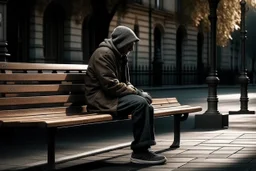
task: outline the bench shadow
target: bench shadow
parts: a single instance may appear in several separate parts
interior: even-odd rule
[[[60,171],[74,171],[72,170],[81,171],[104,171],[124,171],[122,170],[129,171],[136,171],[142,169],[150,168],[152,166],[156,166],[156,165],[148,164],[143,164],[143,165],[131,163],[128,157],[127,161],[118,161],[118,158],[121,157],[127,156],[127,154],[122,154],[118,155],[101,160],[93,161],[89,163],[68,167]],[[172,148],[168,148],[160,150],[155,151],[157,154],[169,151],[175,150],[178,148],[170,147]],[[164,164],[160,164],[157,166],[160,166]],[[117,159],[115,162],[114,159]]]
[[[57,164],[57,168],[56,171],[111,171],[119,171],[123,170],[128,171],[136,171],[142,169],[150,168],[152,166],[156,166],[156,165],[144,164],[142,165],[138,164],[134,164],[129,161],[129,157],[127,157],[127,161],[119,160],[117,159],[120,157],[124,157],[128,155],[129,154],[122,154],[118,155],[102,159],[91,161],[86,160],[86,158],[82,158],[85,160],[85,163],[81,162],[74,164],[68,164],[68,162],[64,162],[65,167],[61,166],[63,164]],[[48,171],[45,164],[40,166],[36,166],[23,169],[19,169],[19,171]],[[161,153],[174,150],[177,148],[169,148],[165,149],[156,151],[157,154]],[[164,164],[162,164],[157,166],[160,166]]]

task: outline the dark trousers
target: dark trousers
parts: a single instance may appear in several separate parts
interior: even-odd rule
[[[155,140],[154,131],[154,110],[152,106],[146,101],[146,99],[138,95],[127,95],[120,98],[118,103],[117,110],[117,116],[120,117],[125,117],[130,114],[132,114],[133,134],[134,140],[131,144],[131,149],[135,151],[138,151],[142,149],[148,148],[151,146],[156,144]]]

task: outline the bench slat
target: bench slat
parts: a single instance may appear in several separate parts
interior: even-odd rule
[[[49,74],[49,73],[40,74],[34,73],[19,73],[21,74],[16,73],[10,74],[6,74],[0,73],[0,80],[3,81],[40,81],[76,81],[74,80],[82,81],[84,77],[85,73],[60,73],[62,74],[53,73]]]
[[[41,118],[58,117],[64,116],[66,117],[77,116],[75,117],[87,115],[91,115],[94,113],[80,112],[73,111],[73,113],[67,113],[64,111],[65,112],[60,113],[62,112],[54,113],[42,113],[30,114],[32,113],[28,114],[20,115],[15,114],[11,115],[10,114],[8,115],[0,115],[0,120],[11,120],[24,119],[27,118],[25,119],[33,118],[31,119],[37,118]]]
[[[46,121],[48,127],[52,127],[65,126],[70,126],[80,124],[85,124],[99,122],[109,121],[113,120],[112,116],[109,114],[100,114],[102,115],[85,116],[82,117],[69,119],[68,117],[64,119],[56,120],[50,120]]]
[[[11,105],[9,106],[20,105],[29,105],[42,104],[61,103],[66,103],[81,102],[81,103],[85,101],[84,96],[85,95],[52,95],[50,96],[41,96],[23,97],[10,97],[0,98],[0,106],[6,106]]]
[[[48,120],[57,119],[70,118],[79,118],[84,119],[82,118],[86,115],[88,116],[95,115],[95,113],[93,114],[87,114],[75,113],[68,115],[65,113],[57,113],[55,114],[42,114],[31,116],[18,116],[18,117],[16,116],[4,118],[0,117],[0,121],[1,120],[4,122],[9,122],[22,121],[20,122],[27,121],[32,121],[36,120],[39,121],[39,120],[43,122]]]
[[[169,103],[177,103],[178,102],[177,98],[173,98],[175,97],[171,98],[166,98]]]
[[[182,105],[178,106],[164,106],[159,108],[155,108],[154,111],[160,111],[167,110],[171,110],[178,109],[183,110],[183,108],[189,108],[192,106],[188,105]]]
[[[160,107],[154,108],[154,111],[161,110],[161,111],[167,109],[178,109],[176,108],[181,109],[185,107],[191,107],[188,105],[181,105],[177,106],[167,105],[166,106],[162,106]]]
[[[44,113],[44,114],[48,114],[65,113],[73,113],[78,112],[85,113],[87,112],[86,105],[84,106],[79,106],[63,107],[45,108],[33,108],[27,109],[9,110],[1,110],[0,113],[0,118],[6,117],[21,116],[27,115],[25,116],[38,115]]]
[[[155,109],[156,108],[161,108],[167,106],[167,107],[171,107],[180,106],[180,103],[173,103],[169,104],[171,103],[168,103],[164,104],[155,104],[153,105]]]
[[[41,63],[28,63],[10,62],[0,62],[0,70],[36,70],[60,70],[67,71],[65,70],[76,71],[80,71],[78,70],[84,71],[87,69],[88,65],[82,64],[59,64]]]
[[[44,121],[42,120],[52,119],[66,117],[71,117],[73,116],[68,116],[64,113],[57,113],[55,114],[44,114],[30,115],[26,116],[28,115],[21,116],[5,117],[0,117],[0,120],[4,121],[2,122],[6,122],[23,121],[27,121],[40,120]],[[78,117],[77,115],[76,117]]]
[[[65,85],[61,84],[57,85],[51,84],[53,85],[47,84],[43,84],[45,85],[0,85],[0,93],[21,93],[38,92],[71,92],[69,91],[76,92],[83,92],[84,90],[84,85],[82,84],[77,84]]]
[[[169,108],[158,110],[155,111],[155,117],[160,117],[172,115],[177,114],[181,114],[190,113],[202,111],[202,108],[199,106],[188,106],[184,107],[180,106],[183,108],[177,108],[175,109]]]
[[[38,125],[50,127],[56,127],[69,126],[81,124],[86,124],[98,122],[110,121],[112,120],[112,116],[109,114],[103,114],[99,115],[95,114],[96,115],[86,115],[79,117],[73,117],[72,119],[72,115],[70,118],[69,116],[64,118],[58,119],[55,118],[54,120],[52,119],[47,120],[37,119],[24,120],[12,121],[7,121],[2,123],[3,125],[8,126],[18,126],[22,125],[26,126],[31,125],[29,126]]]
[[[167,104],[174,103],[178,103],[178,102],[176,98],[153,98],[153,100],[152,104]]]

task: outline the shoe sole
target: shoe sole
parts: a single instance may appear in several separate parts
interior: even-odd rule
[[[162,164],[166,163],[167,159],[165,158],[161,160],[155,161],[142,160],[133,158],[131,158],[130,161],[135,164],[150,164],[151,165]]]

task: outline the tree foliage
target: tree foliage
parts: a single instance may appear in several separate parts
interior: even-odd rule
[[[241,19],[241,9],[240,0],[220,0],[217,10],[217,44],[221,46],[226,46],[229,41],[232,37],[231,38],[231,34],[235,29],[239,29],[239,27]],[[193,8],[188,8],[189,12],[191,15],[193,24],[196,26],[203,25],[204,29],[209,31],[210,26],[210,22],[208,18],[209,14],[210,13],[208,0],[184,0],[190,3],[192,3]],[[246,0],[247,6],[255,7],[256,5],[256,0]]]

